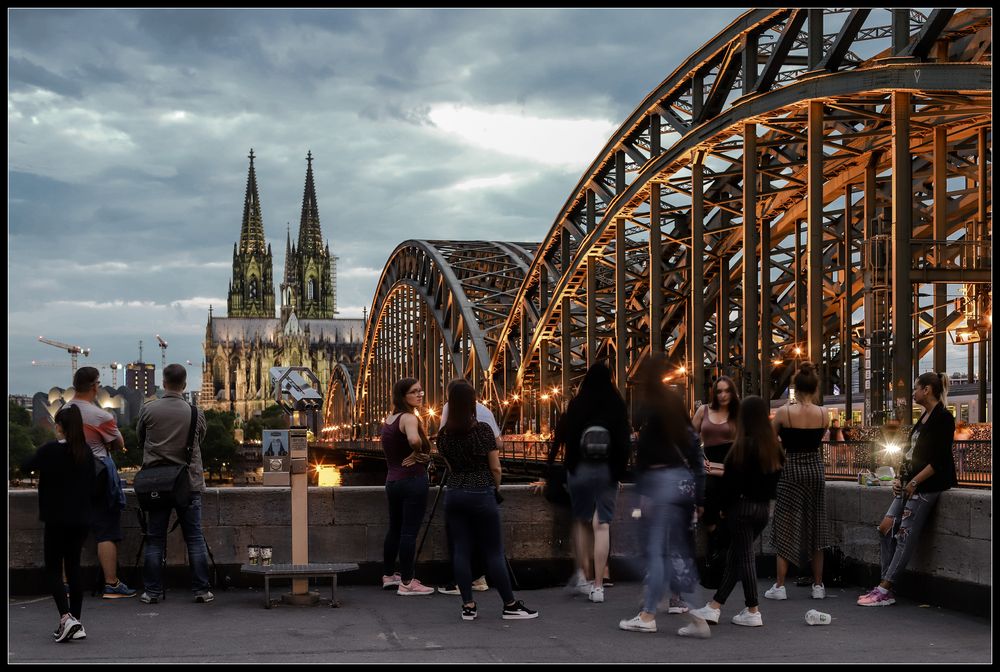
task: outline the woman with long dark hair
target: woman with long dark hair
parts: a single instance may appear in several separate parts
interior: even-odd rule
[[[83,590],[80,566],[81,550],[92,522],[92,501],[96,493],[94,458],[84,436],[83,421],[80,409],[74,405],[66,405],[55,414],[56,428],[64,439],[50,442],[38,448],[37,452],[23,464],[22,470],[39,472],[38,498],[40,519],[44,522],[44,558],[46,579],[60,615],[59,625],[54,634],[57,643],[86,637],[81,618]],[[69,589],[69,602],[62,577],[64,569]]]
[[[893,500],[878,529],[880,537],[881,582],[868,593],[859,597],[857,603],[861,606],[888,606],[894,604],[893,586],[907,564],[914,551],[922,529],[942,492],[958,485],[952,449],[955,432],[955,419],[945,406],[948,378],[946,374],[929,372],[918,377],[914,383],[913,400],[925,410],[911,431],[910,447],[904,457],[899,476],[893,482]]]
[[[706,458],[705,512],[699,517],[699,523],[707,533],[708,545],[706,556],[706,570],[702,577],[702,585],[708,588],[717,588],[724,572],[730,537],[728,528],[720,515],[724,501],[722,472],[725,459],[736,435],[736,426],[740,403],[739,392],[733,380],[727,376],[719,376],[711,386],[711,396],[709,404],[700,406],[692,419],[692,425],[699,435]],[[687,610],[687,606],[672,595],[669,613],[682,613]]]
[[[823,581],[823,549],[832,545],[825,505],[825,475],[822,452],[822,439],[829,423],[829,412],[815,402],[819,386],[819,380],[813,363],[803,362],[793,378],[796,400],[778,409],[772,422],[784,448],[786,460],[778,485],[770,543],[776,549],[777,563],[776,583],[764,593],[767,599],[787,600],[785,581],[790,563],[802,567],[811,562],[813,574],[812,599],[825,599],[825,588]]]
[[[426,509],[429,485],[426,465],[430,460],[430,445],[423,425],[416,412],[423,403],[424,390],[416,378],[403,378],[393,385],[393,412],[385,418],[381,433],[381,443],[388,468],[385,489],[389,507],[389,526],[384,543],[384,571],[382,579],[382,589],[396,588],[397,595],[431,595],[435,590],[414,578],[416,540]],[[398,554],[400,571],[393,572]]]
[[[618,484],[624,478],[628,459],[630,431],[626,406],[622,397],[612,380],[610,370],[603,362],[597,362],[588,369],[576,395],[570,402],[556,429],[548,457],[548,465],[552,465],[560,447],[564,447],[564,461],[573,517],[573,535],[576,557],[583,575],[574,576],[575,590],[588,595],[590,602],[604,602],[604,574],[610,550],[610,524],[614,516]]]
[[[468,383],[449,386],[447,419],[437,436],[437,448],[448,464],[449,471],[445,500],[446,525],[452,536],[454,575],[463,601],[462,620],[475,620],[479,614],[472,596],[471,559],[474,547],[480,549],[486,561],[489,584],[497,589],[503,601],[502,619],[534,619],[538,614],[514,598],[506,566],[500,515],[497,500],[497,494],[501,479],[501,468],[496,440],[491,426],[476,419],[476,391]]]
[[[646,578],[642,610],[633,618],[620,621],[620,629],[639,632],[656,632],[656,610],[667,586],[678,595],[692,592],[698,579],[694,556],[693,522],[697,506],[704,502],[704,458],[699,441],[690,423],[688,412],[680,395],[663,384],[668,365],[663,357],[653,356],[644,363],[638,374],[636,423],[639,428],[636,458],[638,490],[644,501],[642,513],[645,535]],[[694,618],[693,623],[677,631],[680,636],[709,637],[711,632],[703,619]]]
[[[714,625],[719,622],[722,607],[738,581],[742,583],[746,607],[731,619],[734,624],[745,626],[763,626],[759,605],[754,544],[767,524],[769,516],[769,502],[775,498],[778,480],[784,460],[782,450],[770,422],[768,403],[758,396],[749,396],[740,406],[736,438],[724,461],[722,515],[729,525],[732,539],[722,580],[710,602],[704,607],[690,613]]]

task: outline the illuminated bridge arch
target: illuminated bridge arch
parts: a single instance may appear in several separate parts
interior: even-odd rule
[[[677,365],[676,377],[691,401],[704,399],[712,376],[733,375],[744,392],[779,397],[788,385],[791,359],[810,359],[820,365],[825,394],[845,389],[849,406],[858,368],[871,374],[860,381],[870,421],[880,422],[891,412],[908,419],[915,361],[932,356],[921,368],[945,371],[946,332],[963,323],[982,332],[990,314],[992,27],[990,9],[936,9],[925,15],[911,9],[787,9],[748,10],[689,57],[634,109],[584,173],[539,244],[407,241],[396,249],[383,271],[367,328],[355,412],[369,436],[389,409],[392,383],[407,374],[422,379],[431,407],[440,408],[445,384],[454,376],[468,377],[505,420],[508,431],[547,430],[569,392],[591,362],[605,358],[626,395],[630,378],[651,352],[663,352]]]
[[[344,363],[339,363],[334,367],[327,385],[324,398],[322,439],[343,440],[353,438],[354,432],[356,402],[356,395],[355,384],[348,368]]]
[[[834,381],[850,390],[853,362],[868,356],[870,367],[890,371],[892,376],[871,382],[874,393],[892,386],[896,407],[908,406],[915,357],[933,351],[936,370],[944,370],[945,328],[969,317],[970,309],[954,310],[944,296],[948,283],[972,288],[980,316],[989,307],[989,272],[991,105],[991,18],[989,10],[933,10],[927,17],[912,10],[749,10],[694,54],[646,98],[617,130],[571,193],[537,252],[505,325],[491,365],[495,384],[507,391],[508,427],[545,429],[568,390],[593,360],[607,357],[621,389],[651,350],[666,353],[677,365],[677,378],[692,399],[703,399],[710,374],[733,374],[746,392],[777,396],[787,384],[794,349],[821,365],[828,394]],[[920,300],[917,282],[934,286],[934,301]],[[871,400],[883,412],[888,400]]]
[[[357,420],[363,434],[374,433],[382,419],[390,411],[392,386],[400,377],[415,376],[423,383],[426,405],[439,411],[445,399],[445,388],[452,378],[465,377],[481,389],[485,388],[497,338],[534,254],[535,244],[470,241],[433,241],[411,240],[399,245],[389,258],[378,284],[366,333],[357,385]]]

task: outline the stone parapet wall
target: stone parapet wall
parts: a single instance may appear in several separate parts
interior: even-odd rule
[[[954,489],[943,495],[908,568],[913,572],[979,586],[992,586],[991,543],[991,490]],[[237,565],[245,561],[248,544],[272,545],[275,563],[291,562],[290,498],[288,488],[249,487],[245,488],[211,488],[203,494],[203,528],[217,565]],[[388,519],[383,487],[310,487],[309,492],[309,557],[312,562],[380,563]],[[568,510],[554,508],[541,497],[531,494],[526,485],[503,486],[505,500],[501,507],[508,557],[516,562],[564,561],[571,557]],[[849,561],[878,566],[878,540],[875,528],[889,505],[891,494],[889,487],[863,487],[853,483],[831,482],[826,485],[827,508],[836,545]],[[9,494],[9,571],[42,568],[42,525],[37,516],[37,491],[10,489]],[[612,555],[617,558],[632,558],[640,556],[641,524],[630,517],[637,498],[632,487],[626,486],[619,495],[616,519],[612,526]],[[128,490],[128,509],[122,514],[125,539],[120,546],[119,564],[126,567],[134,565],[141,538],[133,493]],[[444,500],[440,498],[420,561],[447,562],[444,528]],[[187,558],[179,528],[169,536],[167,566],[184,566]],[[98,560],[92,541],[84,549],[83,566],[96,566]],[[758,548],[762,554],[773,554],[766,529]],[[428,505],[428,515],[438,491],[434,487]]]

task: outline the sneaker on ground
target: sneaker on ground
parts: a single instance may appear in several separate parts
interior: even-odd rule
[[[86,639],[86,634],[81,623],[80,629],[73,635],[72,634],[72,639]],[[60,628],[58,627],[52,634],[53,638],[57,638],[60,633]]]
[[[538,612],[527,608],[522,601],[519,600],[510,605],[504,605],[502,613],[502,619],[507,620],[532,619],[538,617]]]
[[[678,629],[677,635],[682,637],[707,638],[711,638],[711,630],[706,620],[692,616],[692,620],[689,624]]]
[[[401,581],[400,573],[395,573],[391,576],[382,575],[382,588],[385,589],[394,588],[398,587]]]
[[[874,607],[889,606],[895,604],[894,595],[889,591],[877,588],[868,594],[858,599],[857,603],[859,606]]]
[[[195,603],[207,603],[211,602],[215,599],[214,594],[210,591],[205,591],[195,593]]]
[[[584,583],[580,584],[576,587],[576,593],[584,595],[589,596],[591,592],[594,588],[593,582],[589,581],[585,581]]]
[[[822,584],[812,584],[812,599],[825,599],[826,594],[825,590],[825,586]]]
[[[775,584],[765,592],[764,597],[768,599],[777,600],[783,600],[787,599],[787,592],[785,586],[778,586]]]
[[[710,604],[707,604],[703,607],[698,609],[690,610],[689,614],[694,617],[701,619],[712,625],[717,625],[721,615],[721,609],[715,609],[710,606]]]
[[[626,631],[641,632],[656,633],[657,629],[655,620],[649,621],[642,620],[640,615],[637,615],[630,619],[624,619],[619,622],[619,628]]]
[[[588,598],[590,602],[599,603],[603,603],[605,599],[603,587],[592,587],[592,589],[590,590]]]
[[[145,592],[139,597],[140,601],[146,604],[157,604],[162,598],[162,596],[154,595]]]
[[[732,623],[736,625],[752,627],[758,627],[763,626],[762,617],[759,611],[755,613],[750,612],[748,608],[744,608],[741,612],[732,617]]]
[[[103,599],[109,599],[128,598],[133,597],[137,594],[136,590],[130,588],[119,579],[115,585],[105,584],[103,594]]]
[[[415,578],[414,578],[407,584],[400,582],[397,589],[397,595],[407,596],[416,595],[429,595],[434,593],[435,589],[425,585]]]
[[[874,588],[862,595],[858,596],[858,600],[869,596],[878,589]]]
[[[477,605],[473,604],[472,606],[467,606],[463,605],[462,610],[462,620],[472,621],[476,619],[478,614],[477,609]]]
[[[448,584],[445,586],[441,586],[437,588],[438,592],[449,595],[460,595],[460,591],[456,584]]]
[[[485,576],[481,576],[472,582],[471,587],[473,591],[482,592],[488,591],[489,589]]]
[[[61,621],[55,639],[57,643],[68,641],[78,632],[82,625],[77,619],[70,615],[66,620]]]
[[[689,605],[680,598],[671,597],[669,600],[668,613],[671,614],[682,614],[688,612],[690,609]]]

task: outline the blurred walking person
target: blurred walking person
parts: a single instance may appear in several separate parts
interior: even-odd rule
[[[639,428],[636,458],[638,489],[644,503],[642,514],[645,536],[646,577],[642,610],[635,617],[619,622],[620,629],[639,632],[657,632],[656,609],[668,586],[677,595],[693,592],[698,581],[694,552],[693,526],[697,508],[704,503],[704,456],[683,401],[678,393],[666,387],[663,382],[668,370],[666,359],[654,355],[643,366],[638,375],[636,424]],[[705,638],[710,636],[709,627],[703,619],[693,616],[691,623],[678,630],[678,635]]]
[[[437,449],[450,467],[445,497],[446,526],[452,536],[454,576],[463,601],[462,620],[475,620],[478,615],[478,607],[472,596],[473,585],[471,564],[473,551],[479,549],[486,561],[488,581],[497,590],[503,600],[502,619],[509,620],[537,618],[537,612],[528,608],[514,596],[506,566],[501,520],[498,505],[498,491],[501,480],[501,468],[497,443],[490,425],[477,419],[475,390],[469,383],[449,385],[449,414],[437,437]]]
[[[423,404],[424,390],[416,378],[404,378],[394,383],[392,395],[393,411],[385,418],[381,433],[381,443],[388,469],[385,488],[389,509],[389,526],[384,543],[382,588],[387,589],[395,588],[398,596],[432,595],[435,591],[414,578],[416,539],[425,514],[429,487],[427,464],[430,460],[430,445],[424,427],[416,412]],[[397,555],[399,559],[399,573],[394,571]]]
[[[57,643],[87,637],[81,621],[83,590],[80,563],[81,549],[90,529],[94,495],[103,496],[103,489],[95,481],[95,463],[84,434],[82,414],[76,405],[67,405],[57,412],[55,418],[56,428],[62,439],[44,444],[22,466],[23,472],[34,471],[39,473],[38,495],[39,517],[44,523],[44,556],[45,576],[60,616],[59,625],[53,634]],[[63,580],[64,566],[69,596]]]
[[[560,447],[564,448],[564,462],[573,518],[573,535],[575,552],[582,574],[571,580],[577,592],[588,595],[589,601],[597,603],[605,602],[603,581],[610,551],[610,524],[614,516],[619,482],[624,478],[628,460],[630,427],[624,400],[612,381],[610,370],[603,362],[597,362],[588,369],[577,394],[570,402],[556,429],[548,457],[548,465],[552,465]]]
[[[740,405],[736,438],[724,461],[722,516],[729,527],[732,540],[728,551],[724,574],[718,589],[705,607],[691,613],[711,624],[718,624],[722,608],[738,581],[742,583],[746,607],[731,619],[734,624],[745,626],[763,626],[759,605],[754,544],[767,524],[769,516],[769,504],[776,496],[777,485],[784,460],[781,447],[770,423],[768,404],[760,396],[749,396]]]

